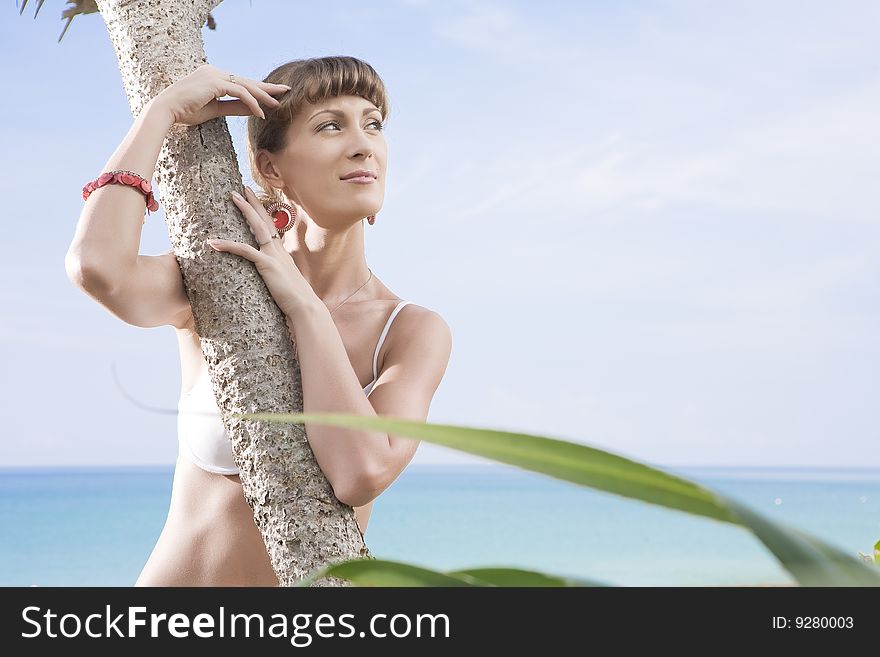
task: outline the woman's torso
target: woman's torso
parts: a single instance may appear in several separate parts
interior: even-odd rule
[[[219,474],[202,469],[191,460],[180,456],[176,463],[168,518],[155,547],[136,584],[148,586],[277,586],[278,582],[250,508],[244,497],[239,476],[235,474]],[[401,300],[386,290],[382,298],[359,302],[347,302],[332,315],[362,389],[373,380],[373,358],[378,339],[390,315]],[[187,326],[176,330],[181,359],[182,395],[191,390],[205,373],[207,366],[202,353],[200,340],[191,319]],[[355,517],[362,534],[366,529],[372,507],[372,502],[361,507],[354,507]],[[377,371],[381,371],[383,359],[393,340],[393,330],[389,330],[378,354]]]

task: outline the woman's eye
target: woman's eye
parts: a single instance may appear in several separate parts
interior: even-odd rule
[[[370,121],[370,125],[375,124],[378,130],[383,130],[385,126],[381,121],[377,120]],[[336,125],[338,128],[338,122],[332,121],[322,125],[319,129],[320,131],[327,127],[331,125]]]

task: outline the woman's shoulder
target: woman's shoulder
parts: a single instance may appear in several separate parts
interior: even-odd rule
[[[420,371],[429,372],[429,376],[436,376],[438,382],[445,372],[452,350],[452,333],[449,325],[439,312],[429,307],[411,302],[403,306],[394,321],[388,336],[385,356],[382,360],[384,368],[387,360],[402,362],[412,359],[420,364],[415,368]]]
[[[405,305],[400,308],[394,321],[397,326],[396,334],[406,339],[418,333],[425,333],[434,335],[451,332],[448,324],[439,312],[427,306],[408,301]],[[401,305],[402,300],[398,300],[397,305]]]
[[[378,297],[368,301],[361,302],[363,309],[361,319],[368,317],[372,318],[360,323],[372,326],[374,321],[381,325],[384,321],[389,331],[387,338],[388,348],[395,342],[400,340],[407,341],[416,333],[440,324],[445,325],[445,320],[433,308],[402,298],[384,287],[385,293]],[[353,317],[359,313],[357,307],[352,307]]]
[[[382,301],[386,309],[397,309],[397,315],[394,321],[403,321],[404,316],[411,321],[414,319],[437,313],[433,310],[425,306],[412,301],[406,300],[399,297],[391,297]]]

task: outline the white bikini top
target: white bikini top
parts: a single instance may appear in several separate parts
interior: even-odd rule
[[[178,403],[177,429],[178,433],[179,454],[187,457],[201,468],[210,472],[222,474],[238,474],[239,470],[234,461],[230,440],[225,431],[206,367],[199,378],[190,390],[182,394]],[[374,352],[373,365],[373,380],[363,388],[368,397],[378,377],[377,366],[379,353],[393,320],[408,301],[401,301],[392,312],[383,329]]]

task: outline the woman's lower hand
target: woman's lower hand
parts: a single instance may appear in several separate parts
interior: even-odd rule
[[[245,197],[232,192],[233,201],[242,212],[256,241],[260,245],[259,249],[244,243],[222,239],[210,239],[206,242],[215,250],[229,252],[246,258],[254,263],[280,310],[289,318],[295,317],[303,310],[321,302],[296,265],[291,255],[284,249],[280,238],[272,239],[277,232],[275,225],[265,208],[250,188],[245,187]]]

